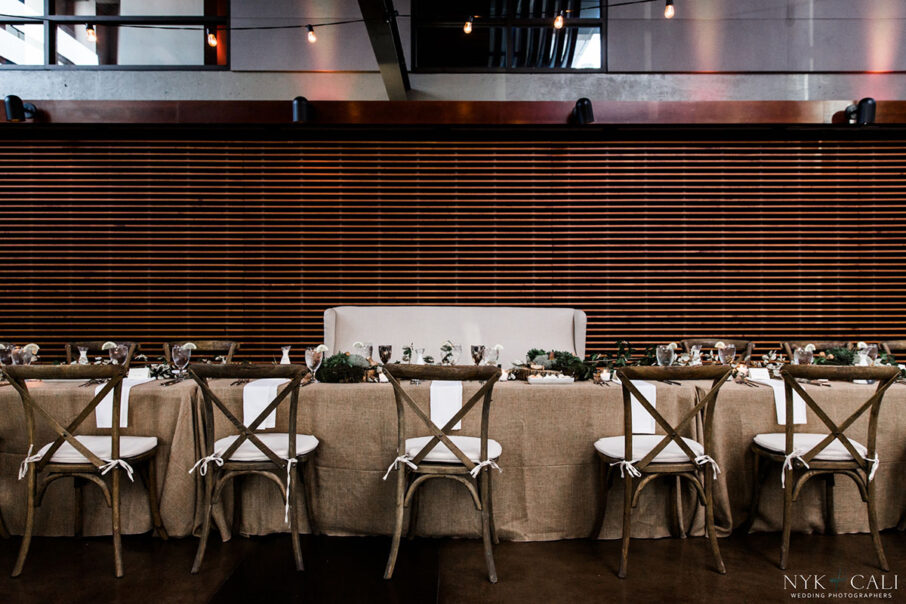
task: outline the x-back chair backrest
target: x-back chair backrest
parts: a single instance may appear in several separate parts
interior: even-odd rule
[[[660,442],[643,457],[632,465],[639,469],[645,469],[663,449],[673,442],[689,457],[690,463],[696,463],[697,455],[679,434],[697,415],[704,413],[704,437],[702,442],[706,455],[710,455],[714,409],[719,390],[732,374],[731,366],[712,366],[682,367],[627,367],[619,369],[617,373],[622,385],[624,416],[624,449],[626,460],[630,461],[633,449],[632,440],[632,410],[631,397],[635,397],[641,405],[664,430],[665,434]],[[696,395],[696,401],[675,426],[667,421],[636,387],[631,380],[712,380],[712,387],[703,398]]]
[[[126,372],[125,366],[105,365],[65,365],[63,366],[8,366],[3,369],[13,387],[17,390],[24,406],[29,452],[35,447],[36,427],[35,415],[42,417],[58,435],[49,448],[35,464],[29,464],[29,471],[33,465],[38,473],[49,463],[53,456],[64,443],[68,443],[88,459],[94,466],[101,468],[113,460],[119,459],[120,451],[120,416],[121,384]],[[81,380],[102,379],[107,381],[91,400],[69,424],[64,426],[49,412],[33,400],[25,380],[50,380],[52,379],[72,379]],[[111,460],[103,460],[75,438],[75,433],[81,424],[112,390],[113,396],[111,438]]]
[[[184,339],[164,343],[163,347],[165,359],[168,363],[172,362],[171,351],[174,346],[182,345],[191,341],[197,347],[193,355],[198,354],[212,354],[219,353],[223,355],[226,363],[232,362],[232,358],[239,347],[239,343],[231,340],[197,340]]]
[[[881,349],[886,353],[895,355],[900,354],[902,357],[902,353],[906,352],[906,340],[889,340],[881,342]]]
[[[869,367],[788,365],[780,370],[785,383],[786,405],[786,417],[793,417],[793,391],[797,393],[827,428],[829,435],[808,451],[796,455],[807,464],[836,439],[844,446],[861,468],[870,473],[877,458],[875,454],[878,416],[884,393],[898,379],[899,371],[896,367]],[[812,380],[820,379],[839,380],[859,379],[864,380],[877,380],[877,386],[873,395],[840,424],[836,424],[823,409],[805,390],[796,378]],[[845,430],[860,418],[867,410],[870,414],[866,447],[868,459],[864,458],[844,434]],[[793,422],[787,422],[785,429],[785,455],[794,454],[794,436],[796,428]]]
[[[783,341],[782,345],[787,355],[791,358],[797,348],[803,348],[810,344],[814,345],[816,352],[825,351],[832,348],[843,348],[852,349],[852,342],[841,340],[815,340],[811,341],[805,340],[799,340],[797,341]]]
[[[479,400],[483,401],[482,408],[480,447],[480,460],[488,460],[488,426],[493,387],[501,376],[501,369],[492,366],[470,367],[463,366],[447,367],[394,364],[384,366],[384,372],[393,387],[398,414],[398,455],[404,455],[406,451],[405,443],[406,437],[406,407],[410,409],[430,433],[432,437],[411,461],[417,466],[433,448],[441,441],[470,471],[476,466],[449,438],[454,426],[477,405]],[[479,389],[443,427],[438,427],[422,409],[413,400],[399,382],[406,379],[430,380],[485,381]]]
[[[88,354],[94,354],[103,353],[103,357],[107,355],[102,349],[103,344],[107,341],[96,340],[98,341],[81,341],[69,342],[65,344],[66,358],[66,362],[70,363],[75,360],[73,354],[80,347],[88,348]],[[128,350],[125,365],[128,369],[140,346],[136,342],[124,341],[114,341],[119,344],[124,344],[128,346]]]
[[[255,429],[289,396],[288,459],[294,459],[296,455],[296,426],[300,386],[310,383],[311,376],[303,365],[253,365],[245,363],[232,363],[228,364],[201,364],[189,366],[188,371],[203,393],[203,418],[205,446],[204,456],[214,455],[214,407],[218,409],[238,431],[239,435],[224,452],[219,454],[227,462],[235,452],[247,439],[276,465],[282,468],[286,465],[286,460],[281,458],[255,435]],[[240,421],[209,386],[208,379],[254,380],[268,378],[278,378],[289,379],[289,383],[281,387],[277,395],[259,415],[247,425]]]

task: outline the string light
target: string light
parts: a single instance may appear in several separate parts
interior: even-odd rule
[[[210,28],[206,28],[207,30],[207,44],[212,48],[217,46],[218,42],[217,36],[215,32]]]
[[[307,34],[307,38],[309,43],[314,43],[317,41],[317,37],[314,32],[313,26],[309,24],[309,25],[306,26],[308,32]]]
[[[474,17],[470,16],[463,26],[463,30],[465,34],[469,34],[472,32]]]
[[[560,11],[555,18],[553,23],[553,27],[558,30],[564,28],[564,20],[565,22],[563,11]]]
[[[674,0],[666,0],[666,3],[664,13],[664,18],[670,19],[674,17],[675,13]]]
[[[97,42],[97,33],[94,25],[89,22],[86,26],[86,35],[87,39],[91,42]]]

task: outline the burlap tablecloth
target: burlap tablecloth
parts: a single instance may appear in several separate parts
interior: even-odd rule
[[[622,400],[619,386],[602,387],[587,383],[559,387],[510,382],[495,386],[489,434],[504,446],[500,462],[504,473],[494,475],[495,514],[500,537],[513,540],[550,540],[590,536],[599,503],[598,463],[593,444],[597,438],[622,434]],[[394,482],[380,480],[396,453],[396,414],[392,388],[386,384],[313,384],[302,389],[298,431],[315,434],[321,441],[309,474],[317,530],[333,535],[388,534],[393,525]],[[127,434],[155,435],[161,440],[160,471],[163,519],[171,536],[187,536],[198,528],[201,512],[193,476],[187,473],[199,454],[195,451],[193,416],[201,396],[192,382],[164,388],[153,382],[132,389]],[[751,439],[757,432],[779,432],[771,389],[730,384],[720,392],[715,419],[715,455],[722,469],[715,493],[717,527],[722,536],[745,519],[751,483]],[[881,528],[895,525],[906,503],[906,448],[905,387],[897,384],[889,391],[882,408],[878,442],[881,464],[876,479]],[[0,388],[0,506],[12,532],[20,534],[24,519],[24,487],[16,481],[16,471],[26,449],[21,404],[11,387]],[[435,536],[479,536],[479,519],[464,488],[452,481],[435,480],[422,489],[417,534]],[[286,531],[281,495],[274,484],[252,476],[243,480],[239,530],[247,535]],[[662,537],[670,534],[669,491],[666,483],[647,487],[633,516],[633,537]],[[68,480],[52,486],[38,515],[37,534],[49,535],[72,534],[72,491]],[[832,418],[839,420],[868,396],[873,386],[836,383],[830,388],[807,386],[820,402],[828,401]],[[839,531],[867,531],[866,511],[854,487],[839,477],[836,494],[837,525]],[[37,399],[69,413],[92,396],[89,389],[60,384],[42,384],[35,388]],[[657,409],[674,423],[693,401],[695,384],[675,386],[658,383]],[[822,530],[822,493],[817,484],[805,490],[795,512],[795,530]],[[124,496],[124,533],[151,530],[144,490],[130,485]],[[767,480],[756,530],[778,530],[782,506],[779,475],[776,471]],[[109,513],[99,493],[89,486],[84,510],[86,534],[109,534]],[[622,488],[618,479],[611,492],[603,538],[617,538],[621,532]],[[242,389],[217,380],[211,386],[241,419]],[[692,534],[702,534],[702,514],[687,490],[684,509],[694,517]],[[418,404],[427,410],[431,385],[426,382],[418,386],[406,386]],[[461,435],[477,435],[480,417],[476,411],[465,418]],[[230,433],[228,423],[217,412],[217,438]],[[284,404],[278,413],[277,430],[286,430],[287,408]],[[849,434],[864,441],[864,422],[858,422]],[[232,515],[232,495],[227,491],[223,500],[227,518]],[[410,415],[410,436],[426,435]],[[479,386],[465,383],[463,397],[468,398]],[[84,426],[97,434],[93,416]],[[684,435],[699,437],[697,426]],[[820,429],[809,413],[810,425]],[[41,437],[52,439],[46,428]]]

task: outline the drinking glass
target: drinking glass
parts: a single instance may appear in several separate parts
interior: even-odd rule
[[[392,345],[379,345],[378,348],[380,358],[382,363],[386,364],[390,361],[392,354]]]
[[[76,348],[78,348],[79,356],[77,363],[80,365],[86,365],[90,364],[90,362],[87,355],[89,348],[84,346],[80,346]]]
[[[111,362],[116,365],[123,365],[127,359],[129,347],[125,344],[118,343],[114,348],[108,350]]]
[[[721,364],[726,365],[732,363],[736,355],[736,350],[735,345],[727,345],[723,348],[718,350],[718,358]]]
[[[291,364],[291,359],[290,361],[289,353],[291,349],[291,346],[281,346],[282,355],[280,363],[282,365],[286,365]]]
[[[471,345],[471,355],[474,362],[476,366],[479,365],[484,357],[485,349],[485,345]]]
[[[3,366],[12,364],[12,358],[11,354],[12,350],[12,345],[6,342],[0,342],[0,366]]]
[[[865,349],[864,349],[869,358],[873,361],[877,358],[878,352],[878,344],[871,344]]]
[[[425,365],[424,355],[425,349],[423,346],[422,348],[413,348],[413,352],[414,358],[412,359],[412,363],[418,365]]]
[[[318,351],[316,347],[308,347],[305,351],[305,358],[306,364],[312,376],[312,383],[317,383],[316,375],[317,371],[321,365],[323,358],[323,352]]]
[[[353,353],[363,357],[366,359],[371,359],[373,352],[373,344],[369,342],[359,346],[355,346]]]
[[[171,359],[178,370],[176,380],[180,381],[184,379],[183,372],[189,363],[192,350],[180,345],[175,345],[171,350]]]
[[[792,363],[798,365],[812,365],[814,356],[813,351],[802,348],[797,348],[794,352]]]
[[[450,365],[457,365],[461,357],[462,353],[462,345],[458,344],[454,344],[450,353]]]
[[[485,365],[496,366],[499,355],[499,349],[491,347],[493,348],[486,348],[484,352],[483,358]]]
[[[15,346],[10,350],[10,354],[11,360],[13,365],[17,365],[22,364],[23,349],[19,346]]]
[[[698,366],[702,365],[701,354],[701,345],[695,345],[691,347],[690,354],[690,366]]]
[[[659,366],[671,366],[675,359],[676,354],[674,349],[672,347],[665,345],[658,345],[656,349],[656,359]]]

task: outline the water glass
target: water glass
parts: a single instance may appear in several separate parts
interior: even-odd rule
[[[474,362],[476,366],[480,365],[485,353],[485,345],[471,345],[471,355]]]
[[[662,367],[671,366],[674,362],[676,354],[674,349],[670,346],[666,345],[658,345],[656,349],[656,358],[658,365]]]
[[[871,344],[865,349],[864,349],[869,358],[873,361],[877,358],[878,354],[878,344]]]
[[[387,364],[390,360],[392,356],[392,345],[379,345],[378,347],[379,355],[380,359],[383,364]]]
[[[802,348],[796,348],[793,356],[792,363],[798,365],[812,365],[814,356],[813,351]]]
[[[316,347],[308,347],[305,351],[305,362],[312,376],[312,383],[317,383],[316,374],[322,363],[323,357],[323,352],[318,351]]]
[[[702,365],[701,354],[702,345],[693,345],[690,350],[690,366],[698,366]]]
[[[360,346],[355,346],[353,352],[358,355],[363,357],[366,359],[371,359],[373,352],[373,344],[369,342],[363,344]]]
[[[183,380],[183,372],[189,363],[192,350],[180,345],[175,345],[171,350],[171,358],[178,371],[176,380]]]
[[[718,349],[718,358],[720,363],[724,365],[731,364],[736,356],[736,349],[735,345],[726,345],[724,348]]]
[[[119,365],[124,365],[128,357],[129,346],[118,342],[115,347],[108,350],[110,358],[112,364]],[[188,353],[192,353],[190,349]]]
[[[498,361],[499,353],[499,349],[492,347],[490,348],[486,348],[484,352],[484,359],[483,357],[484,364],[491,366],[496,366]]]
[[[4,342],[0,342],[0,366],[3,366],[12,364],[12,345],[8,343]]]
[[[87,355],[89,348],[82,346],[78,347],[79,357],[77,361],[78,365],[89,365],[90,363],[89,359]]]

